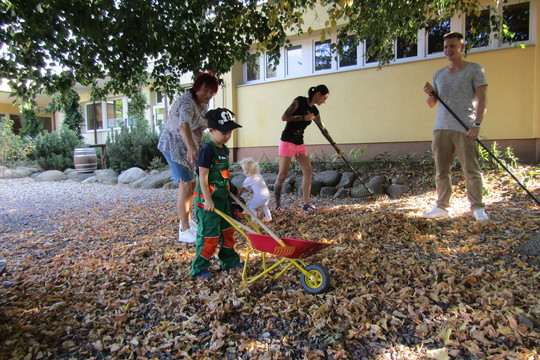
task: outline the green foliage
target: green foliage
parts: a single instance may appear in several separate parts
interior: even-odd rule
[[[34,149],[32,142],[24,139],[20,136],[13,134],[13,121],[2,117],[0,120],[0,165],[8,167],[11,167],[24,160]]]
[[[491,145],[490,151],[494,157],[492,157],[486,149],[479,144],[478,143],[479,156],[480,154],[479,160],[480,166],[482,170],[486,170],[503,171],[504,169],[499,162],[497,162],[494,158],[495,157],[501,162],[508,168],[517,168],[519,160],[515,155],[511,147],[506,147],[502,152],[499,148],[499,146],[495,140]]]
[[[78,138],[82,140],[81,129],[84,119],[80,111],[79,103],[80,97],[76,91],[71,88],[67,90],[61,92],[56,98],[56,102],[58,107],[64,114],[64,118],[63,122],[68,128],[72,130],[77,134]]]
[[[154,157],[150,163],[148,167],[148,170],[158,170],[164,168],[166,164],[163,162],[162,158],[158,157]]]
[[[402,166],[408,168],[409,168],[412,166],[416,153],[410,153],[398,157],[398,163]]]
[[[74,149],[83,145],[82,141],[78,137],[75,131],[71,130],[67,126],[63,126],[59,132],[46,132],[37,136],[35,140],[35,150],[33,156],[43,170],[57,170],[62,171],[68,168],[72,168],[74,165],[73,159]]]
[[[304,24],[303,16],[317,5],[326,6],[327,21],[320,37],[327,38],[330,32],[338,31],[338,42],[332,46],[335,52],[342,52],[347,43],[348,36],[352,34],[356,43],[369,39],[368,57],[376,56],[382,65],[387,64],[394,58],[392,42],[397,38],[416,41],[418,30],[428,27],[433,21],[439,22],[459,12],[474,13],[482,2],[485,9],[489,4],[479,0],[451,0],[384,1],[364,0],[347,1],[337,0],[275,1],[239,0],[202,2],[198,0],[176,1],[172,0],[150,1],[143,0],[123,1],[78,1],[70,2],[44,0],[30,6],[24,1],[4,1],[1,7],[0,37],[3,43],[2,73],[9,74],[9,84],[20,98],[39,92],[54,93],[70,88],[76,83],[99,89],[92,93],[99,98],[108,93],[129,93],[148,81],[147,69],[152,68],[153,87],[161,89],[171,94],[181,89],[181,74],[210,68],[219,75],[228,72],[237,61],[248,61],[252,44],[257,44],[257,50],[267,52],[273,60],[279,60],[280,48],[289,45],[289,34],[311,33],[314,29]],[[505,34],[500,15],[492,15],[492,33]],[[52,65],[68,69],[60,74],[51,71]],[[106,80],[103,86],[98,85],[98,79]]]
[[[385,151],[385,152],[377,154],[374,158],[373,161],[379,163],[379,165],[383,166],[384,167],[390,167],[391,165],[390,155],[389,153]]]
[[[322,150],[321,153],[317,152],[310,153],[309,155],[312,166],[315,172],[316,171],[335,170],[341,168],[344,164],[341,162],[337,162],[334,156],[330,157],[325,153]]]
[[[269,162],[262,162],[258,165],[260,165],[261,172],[266,173],[275,173],[279,171],[279,164],[277,160],[273,162],[267,161]]]
[[[164,163],[164,159],[162,153],[156,148],[159,140],[159,135],[155,132],[150,130],[145,121],[135,121],[135,126],[129,127],[125,125],[121,126],[120,130],[111,130],[106,140],[107,150],[107,162],[109,167],[119,172],[134,167],[138,167],[145,170],[150,169],[151,165],[155,166],[156,162],[155,158],[159,158]]]
[[[37,136],[43,129],[42,125],[35,115],[35,110],[33,106],[26,106],[22,108],[21,115],[23,125],[20,134],[21,136],[26,137],[26,136],[33,137]]]

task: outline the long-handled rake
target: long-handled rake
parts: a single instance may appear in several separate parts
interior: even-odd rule
[[[353,172],[360,182],[369,193],[370,196],[376,196],[362,180],[356,169],[352,166],[345,155],[332,138],[320,119],[315,119],[314,121],[317,125],[323,135],[329,142],[350,170]]]
[[[477,138],[476,140],[478,143],[511,177],[536,203],[540,207],[540,202],[514,175],[506,166],[502,161],[497,158],[481,140]],[[467,132],[470,129],[467,126],[456,114],[439,96],[436,92],[433,91],[432,94],[450,113],[464,128]]]

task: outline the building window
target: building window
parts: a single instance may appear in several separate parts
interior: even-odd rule
[[[86,124],[87,130],[102,130],[121,126],[127,119],[127,98],[108,99],[107,101],[91,103],[87,103],[85,106]]]
[[[276,61],[271,59],[269,55],[270,54],[265,54],[266,64],[266,79],[278,77],[277,76],[277,68]]]
[[[339,67],[341,68],[358,65],[358,48],[354,41],[354,36],[348,36],[345,43],[343,47],[343,54],[339,58]]]
[[[286,57],[287,75],[291,76],[294,75],[298,75],[302,74],[303,70],[303,61],[302,46],[298,45],[287,48],[286,53]]]
[[[247,80],[249,81],[253,81],[260,80],[260,57],[253,55],[250,59],[247,64]]]
[[[366,64],[370,64],[378,62],[378,55],[377,53],[368,55],[368,51],[369,51],[371,45],[371,41],[370,40],[366,40],[365,45],[366,43],[366,47],[365,58]]]
[[[444,51],[444,41],[443,36],[451,31],[450,20],[446,20],[441,23],[433,23],[427,30],[427,54],[429,55],[442,52]]]
[[[509,0],[499,4],[496,10],[492,8],[486,9],[481,7],[475,12],[468,15],[463,14],[456,14],[452,17],[440,22],[434,22],[425,29],[419,31],[415,39],[408,41],[402,38],[395,39],[393,43],[394,63],[401,63],[442,57],[444,52],[444,35],[452,31],[457,31],[464,34],[468,50],[473,51],[495,50],[509,47],[510,37],[500,40],[492,30],[492,17],[495,13],[503,15],[510,31],[516,34],[510,39],[514,42],[524,42],[528,45],[534,45],[535,40],[536,2],[517,0]],[[376,66],[380,59],[380,54],[375,53],[367,56],[372,42],[369,38],[359,44],[355,44],[356,36],[350,35],[346,37],[340,54],[336,54],[336,47],[332,45],[340,40],[336,35],[331,35],[328,39],[322,40],[318,37],[295,39],[293,46],[282,48],[278,64],[270,59],[267,54],[251,58],[244,66],[244,83],[279,80],[322,73],[336,72]]]
[[[93,103],[86,105],[87,130],[96,130],[103,129],[103,125],[102,108],[101,102],[97,103]]]
[[[43,126],[43,130],[45,130],[50,132],[54,131],[53,126],[52,118],[47,116],[37,116],[37,119],[41,122]]]
[[[490,10],[483,10],[478,13],[479,14],[469,15],[466,16],[465,25],[465,39],[467,47],[474,48],[486,47],[490,46],[491,39]]]
[[[396,55],[396,59],[402,59],[419,56],[418,55],[418,46],[417,41],[412,41],[401,38],[396,41],[396,49],[395,51]]]
[[[156,104],[163,104],[164,100],[164,93],[162,91],[158,91],[155,93],[156,99]]]
[[[124,114],[123,103],[122,99],[117,99],[113,100],[107,100],[107,127],[112,128],[120,126],[124,118]]]
[[[508,43],[511,39],[514,41],[528,41],[530,37],[529,36],[530,28],[529,30],[530,16],[530,2],[524,2],[522,3],[513,4],[509,5],[504,5],[503,10],[503,16],[507,24],[510,31],[514,33],[513,35],[505,37],[504,43]]]
[[[332,67],[332,59],[331,40],[326,40],[324,41],[319,41],[315,42],[315,50],[314,54],[315,56],[314,61],[315,67],[315,71],[330,70]]]

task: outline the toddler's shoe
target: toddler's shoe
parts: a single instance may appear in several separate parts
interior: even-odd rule
[[[286,207],[282,206],[276,206],[275,209],[277,211],[284,212],[286,211]]]
[[[317,210],[316,206],[310,203],[311,204],[303,205],[302,206],[302,210],[306,212],[311,212]]]

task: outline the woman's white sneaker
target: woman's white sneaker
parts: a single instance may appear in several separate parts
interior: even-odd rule
[[[191,230],[192,229],[188,229],[184,231],[181,231],[179,234],[179,242],[193,243],[196,242],[196,237]]]
[[[437,206],[435,206],[432,210],[426,213],[422,214],[422,218],[442,218],[449,217],[449,213],[445,210],[440,208]]]

